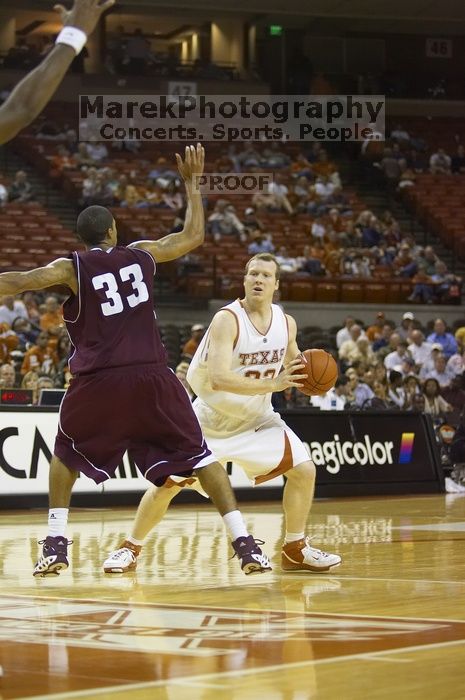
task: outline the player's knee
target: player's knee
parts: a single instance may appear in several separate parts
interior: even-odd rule
[[[316,471],[315,466],[313,462],[309,460],[298,465],[285,474],[290,478],[302,482],[315,481]]]

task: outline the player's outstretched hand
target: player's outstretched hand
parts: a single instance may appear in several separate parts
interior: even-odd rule
[[[302,373],[295,373],[300,370],[304,369],[305,365],[300,358],[296,358],[289,363],[281,372],[275,380],[275,387],[274,391],[282,391],[287,388],[292,387],[300,388],[302,384],[300,380],[306,379],[308,374]]]
[[[186,183],[193,183],[194,179],[203,174],[205,155],[205,150],[199,142],[195,148],[193,145],[185,147],[185,157],[183,161],[181,156],[176,152],[176,157],[178,169],[181,176]]]
[[[86,35],[90,35],[94,30],[101,15],[108,9],[114,5],[115,0],[74,0],[74,4],[69,11],[62,4],[56,4],[53,9],[59,13],[64,26],[73,26],[83,31]]]

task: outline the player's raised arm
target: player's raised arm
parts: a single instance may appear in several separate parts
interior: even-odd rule
[[[184,226],[182,231],[170,234],[156,241],[137,241],[129,246],[143,248],[152,254],[156,261],[162,262],[176,259],[183,256],[203,243],[205,235],[205,219],[202,198],[196,183],[199,176],[203,173],[205,153],[204,148],[198,143],[197,147],[191,146],[186,146],[184,162],[179,154],[176,154],[178,169],[185,184],[187,200],[187,206]]]
[[[64,285],[76,294],[77,290],[77,281],[72,260],[61,258],[50,263],[46,266],[23,272],[7,272],[0,274],[0,296],[7,295],[15,295],[27,291],[38,290],[57,285]]]
[[[233,350],[237,332],[237,325],[233,315],[229,312],[223,310],[216,314],[211,324],[209,334],[208,358],[207,363],[209,380],[213,390],[230,392],[237,394],[250,395],[267,394],[272,392],[281,391],[288,387],[300,387],[299,380],[307,375],[293,375],[296,370],[304,367],[300,360],[296,359],[289,363],[283,371],[276,377],[248,377],[234,372],[231,368],[232,364]]]
[[[56,45],[43,61],[18,84],[4,103],[0,108],[0,145],[15,137],[17,133],[33,121],[40,113],[49,101],[59,85],[73,60],[86,43],[87,37],[94,29],[102,13],[114,4],[115,0],[106,0],[100,4],[100,0],[75,0],[73,6],[69,12],[61,5],[55,5],[54,9],[60,13],[64,27],[58,36]]]

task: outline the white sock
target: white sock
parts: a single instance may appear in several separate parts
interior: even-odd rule
[[[137,546],[143,546],[144,542],[144,540],[139,540],[133,537],[134,536],[129,536],[125,539],[129,542]]]
[[[240,537],[247,537],[249,534],[246,527],[241,513],[239,510],[235,510],[228,513],[223,516],[223,520],[231,540],[234,541]]]
[[[53,508],[49,509],[48,522],[48,535],[54,537],[60,536],[64,536],[67,527],[69,508]]]
[[[303,539],[304,539],[304,532],[297,533],[287,532],[286,531],[285,540],[285,544]]]

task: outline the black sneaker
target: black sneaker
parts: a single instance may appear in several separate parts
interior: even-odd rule
[[[57,575],[62,571],[68,568],[69,564],[67,556],[67,546],[73,542],[68,540],[62,536],[53,537],[48,535],[45,540],[37,542],[43,545],[42,553],[34,567],[33,576],[44,576],[52,574]]]
[[[258,544],[265,544],[260,540],[255,540],[252,535],[245,537],[240,537],[232,543],[233,548],[241,563],[242,570],[246,575],[260,573],[271,570],[272,568],[269,560],[266,554],[264,554]]]

